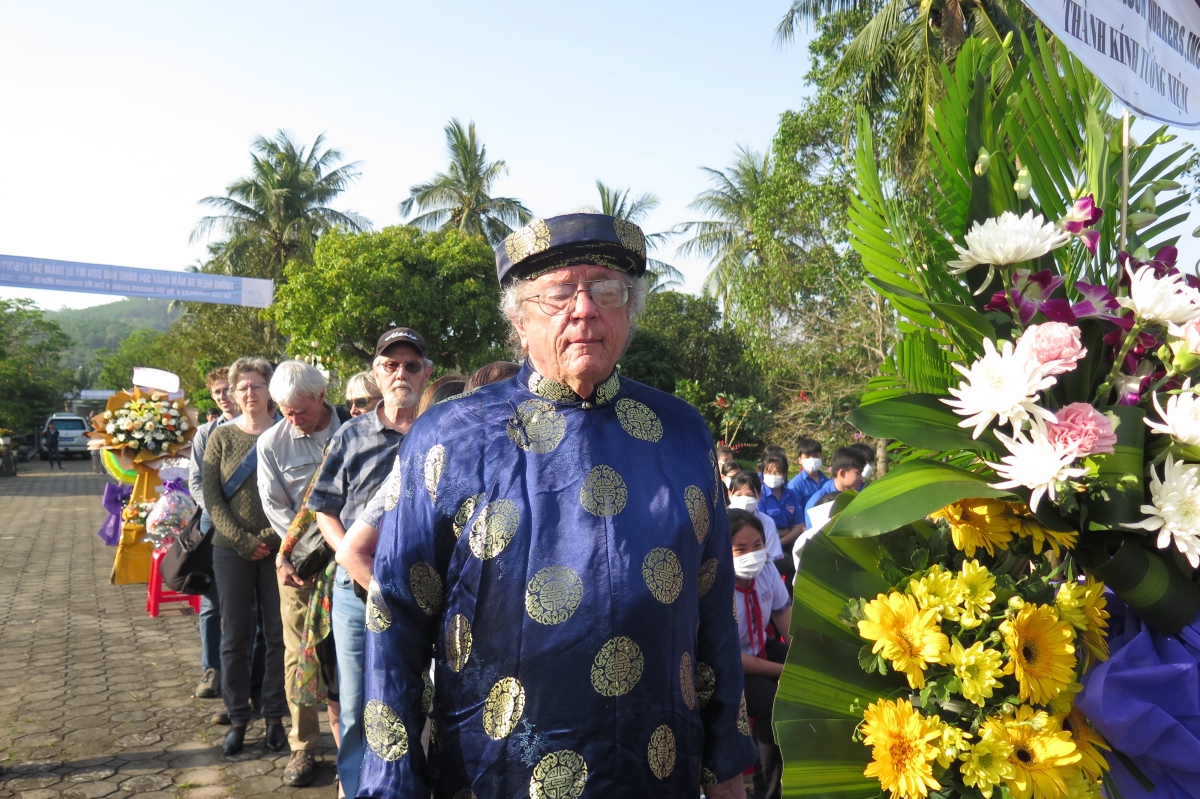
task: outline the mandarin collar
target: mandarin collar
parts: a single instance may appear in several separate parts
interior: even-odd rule
[[[609,377],[596,386],[591,397],[583,398],[567,385],[541,375],[532,366],[527,359],[523,365],[517,380],[533,394],[553,402],[577,404],[584,408],[603,405],[612,401],[620,390],[620,378],[616,368]]]

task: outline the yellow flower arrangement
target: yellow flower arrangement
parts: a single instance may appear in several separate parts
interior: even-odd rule
[[[952,571],[950,572],[935,564],[921,579],[910,582],[907,591],[916,601],[921,610],[935,610],[939,619],[959,620],[960,606],[963,601],[962,587]]]
[[[976,642],[965,649],[956,637],[944,659],[945,664],[951,666],[961,682],[961,693],[966,700],[982,707],[987,699],[992,697],[993,690],[1001,685],[999,678],[1004,674],[1003,655],[995,650],[986,648],[983,642]]]
[[[1045,705],[1074,681],[1076,663],[1073,628],[1059,619],[1054,608],[1046,605],[1027,604],[1015,613],[1015,617],[1004,621],[1000,627],[1010,659],[1005,671],[1016,675],[1021,700]]]
[[[990,556],[998,549],[1006,549],[1013,538],[1014,518],[1009,504],[995,499],[969,499],[955,502],[929,515],[933,519],[943,519],[948,523],[954,546],[972,558],[978,548],[985,549]]]
[[[1062,799],[1067,796],[1067,779],[1080,770],[1073,765],[1080,761],[1081,755],[1072,741],[1070,733],[1061,729],[1056,719],[1042,711],[1036,711],[1028,705],[1020,705],[1012,717],[1004,719],[990,717],[984,724],[984,734],[1006,741],[1013,749],[1007,760],[1015,772],[1005,783],[1015,799]]]
[[[886,658],[897,671],[906,674],[911,688],[917,689],[925,686],[925,671],[930,664],[939,662],[943,653],[949,648],[949,641],[938,625],[936,610],[920,610],[912,597],[895,591],[887,595],[881,594],[864,607],[866,619],[858,623],[859,635],[873,643],[872,652]]]
[[[864,771],[864,776],[877,778],[884,790],[890,791],[893,799],[922,799],[928,796],[930,789],[937,790],[942,786],[933,776],[932,763],[937,757],[937,747],[931,742],[941,736],[940,730],[917,712],[907,700],[881,700],[870,705],[865,712],[862,730],[865,745],[872,746],[872,761]]]

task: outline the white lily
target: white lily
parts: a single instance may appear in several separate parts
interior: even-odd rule
[[[1200,446],[1200,399],[1191,387],[1191,378],[1183,383],[1181,393],[1170,396],[1165,409],[1160,405],[1157,393],[1153,396],[1153,404],[1163,422],[1154,422],[1148,418],[1144,419],[1146,425],[1157,432],[1168,435],[1178,442],[1188,446]]]
[[[995,433],[997,439],[1002,442],[1011,454],[1000,459],[1000,463],[987,463],[1005,480],[992,486],[1001,489],[1023,487],[1031,489],[1030,508],[1036,511],[1042,497],[1048,493],[1052,501],[1057,499],[1057,484],[1085,474],[1088,470],[1081,468],[1070,468],[1076,457],[1073,451],[1059,448],[1049,440],[1046,429],[1040,421],[1035,421],[1028,436],[1018,429],[1011,438],[999,432]]]
[[[967,379],[948,391],[957,399],[941,401],[953,408],[955,412],[968,417],[959,423],[960,427],[974,427],[972,438],[978,438],[992,421],[998,418],[1001,424],[1011,424],[1016,428],[1029,419],[1056,420],[1053,413],[1038,405],[1036,393],[1054,385],[1056,378],[1048,373],[1053,369],[1052,364],[1041,364],[1015,351],[1012,341],[1002,341],[1000,351],[989,338],[983,341],[985,353],[968,368],[958,364],[953,364]]]
[[[1192,567],[1200,567],[1200,466],[1178,461],[1168,454],[1163,470],[1163,477],[1160,481],[1156,468],[1151,470],[1151,482],[1150,489],[1152,504],[1141,506],[1141,510],[1148,517],[1141,522],[1122,525],[1126,527],[1159,532],[1156,544],[1160,549],[1167,549],[1173,541],[1177,549],[1186,556]]]
[[[1131,279],[1130,296],[1116,298],[1120,305],[1131,310],[1140,321],[1155,324],[1184,324],[1200,316],[1200,292],[1188,285],[1182,274],[1167,275],[1161,278],[1155,277],[1152,265],[1144,265],[1135,272],[1128,264],[1126,270]]]
[[[974,224],[965,236],[966,248],[953,244],[960,258],[947,264],[953,274],[960,274],[978,265],[1005,266],[1038,258],[1068,242],[1072,235],[1053,223],[1047,223],[1042,215],[1034,216],[1031,210],[1019,217],[1011,212],[1005,212],[1000,215]]]

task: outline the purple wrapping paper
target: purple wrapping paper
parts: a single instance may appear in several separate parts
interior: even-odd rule
[[[132,494],[132,486],[123,484],[116,484],[108,483],[105,487],[102,503],[105,509],[109,512],[109,516],[102,524],[97,534],[107,546],[116,546],[120,540],[122,523],[121,514],[124,508]]]
[[[1129,757],[1155,785],[1152,791],[1143,787],[1116,757],[1108,757],[1113,779],[1125,799],[1200,799],[1200,676],[1197,665],[1200,660],[1200,613],[1177,636],[1155,634],[1135,613],[1109,593],[1111,659],[1095,666],[1082,679],[1085,688],[1075,703],[1114,747]]]

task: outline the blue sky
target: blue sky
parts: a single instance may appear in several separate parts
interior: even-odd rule
[[[339,205],[366,214],[378,228],[401,221],[396,208],[411,186],[445,167],[444,125],[451,116],[474,121],[491,157],[506,159],[512,173],[496,186],[497,194],[520,197],[537,214],[547,215],[595,202],[594,180],[658,194],[662,201],[645,226],[652,232],[698,216],[685,206],[708,185],[699,166],[724,167],[731,162],[736,144],[767,149],[780,113],[803,101],[808,58],[803,42],[780,51],[772,33],[788,2],[630,2],[605,3],[520,2],[390,3],[105,2],[6,3],[0,34],[0,148],[8,155],[0,201],[0,253],[153,268],[184,268],[203,254],[188,236],[204,210],[196,203],[248,171],[248,148],[255,136],[285,128],[307,143],[320,133],[361,166],[363,176]],[[113,298],[0,288],[0,296],[31,296],[44,308],[96,304]],[[698,290],[706,263],[671,259],[686,272],[689,289]]]

